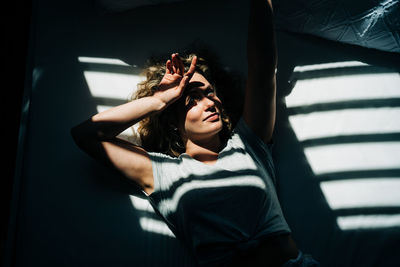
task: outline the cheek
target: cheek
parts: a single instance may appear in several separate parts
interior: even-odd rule
[[[195,123],[201,120],[202,118],[202,112],[200,108],[196,106],[194,106],[187,111],[185,120],[187,124],[188,123]]]

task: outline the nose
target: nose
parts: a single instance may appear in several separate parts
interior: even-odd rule
[[[203,105],[205,106],[206,110],[215,110],[215,102],[207,97],[204,97],[203,100]]]

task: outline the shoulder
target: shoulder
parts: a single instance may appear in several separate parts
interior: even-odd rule
[[[255,160],[268,169],[271,175],[274,173],[273,160],[272,152],[273,144],[272,140],[268,144],[263,141],[247,124],[243,118],[240,119],[235,127],[232,141],[237,144],[241,144],[244,148],[251,156]]]
[[[157,152],[148,152],[152,167],[154,182],[154,191],[166,190],[182,175],[181,172],[183,162],[181,157],[173,157],[169,155],[163,153]]]
[[[149,156],[149,157],[152,161],[166,163],[171,162],[169,163],[179,161],[179,158],[170,156],[170,155],[164,153],[158,152],[153,152],[149,151],[147,152]]]
[[[250,127],[246,122],[242,116],[238,121],[233,131],[232,140],[233,138],[234,142],[239,142],[239,140],[245,144],[243,145],[248,145],[254,147],[258,147],[269,151],[269,153],[272,149],[273,144],[272,139],[269,143],[265,143]]]

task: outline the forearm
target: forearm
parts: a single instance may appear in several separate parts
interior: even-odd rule
[[[95,115],[91,118],[75,127],[70,131],[76,141],[91,139],[98,140],[106,140],[114,137],[123,131],[146,117],[163,110],[167,106],[157,98],[151,96],[138,99],[109,109]]]
[[[269,1],[263,0],[251,0],[248,29],[247,51],[248,65],[248,73],[247,77],[243,116],[246,122],[249,126],[265,143],[269,143],[271,139],[275,122],[276,93],[275,72],[277,63],[277,59],[273,21],[272,7]]]
[[[273,77],[275,73],[275,69],[277,64],[277,57],[273,19],[272,5],[270,1],[262,0],[251,0],[248,27],[247,52],[248,64],[248,75],[251,76],[261,75],[264,77]]]

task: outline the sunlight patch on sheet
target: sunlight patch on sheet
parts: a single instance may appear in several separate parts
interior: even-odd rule
[[[97,112],[99,112],[99,113],[109,109],[113,107],[111,106],[101,105],[97,105]]]
[[[342,180],[334,181],[325,181],[320,183],[320,186],[329,205],[333,210],[337,209],[369,207],[400,207],[400,177],[392,178],[384,178],[379,177],[375,178]]]
[[[289,122],[299,142],[304,142],[304,151],[307,161],[315,175],[322,179],[340,177],[340,180],[321,181],[320,186],[328,204],[332,210],[349,211],[353,210],[358,213],[351,216],[337,216],[337,223],[340,229],[347,230],[395,227],[400,226],[400,214],[362,214],[363,207],[371,212],[377,208],[400,208],[400,177],[379,177],[379,171],[392,170],[384,173],[392,173],[400,168],[400,141],[397,136],[400,132],[400,77],[399,73],[360,62],[351,62],[338,62],[306,66],[299,66],[295,68],[292,83],[294,87],[291,93],[285,99],[286,104],[290,111]],[[351,175],[362,176],[357,179],[351,179]]]
[[[298,114],[289,117],[289,121],[299,141],[301,141],[318,138],[329,137],[344,135],[369,134],[400,133],[400,107],[392,108],[388,108],[372,108],[346,109],[331,111],[315,112],[308,114]]]
[[[291,107],[304,106],[314,104],[326,103],[357,100],[380,99],[399,98],[400,94],[399,86],[400,84],[400,77],[399,73],[378,73],[376,74],[364,74],[344,76],[316,78],[312,79],[300,80],[296,82],[295,87],[290,95],[285,98],[287,107]]]
[[[103,98],[104,101],[111,100],[118,100],[127,101],[128,99],[137,88],[137,84],[145,78],[141,76],[132,73],[139,73],[139,68],[135,65],[130,65],[119,59],[112,58],[108,58],[86,57],[82,56],[77,59],[84,66],[85,70],[83,73],[92,96],[98,98]]]
[[[116,65],[121,66],[130,66],[130,65],[119,59],[111,58],[107,58],[89,57],[78,57],[78,61],[82,63],[102,64]],[[136,67],[136,65],[133,65],[133,67]]]
[[[127,100],[130,94],[136,89],[136,85],[141,81],[141,77],[137,75],[122,74],[116,73],[112,73],[92,71],[84,71],[84,75],[86,80],[92,96],[112,99],[116,99]]]
[[[136,196],[130,195],[130,198],[131,202],[135,209],[149,212],[153,213],[155,212],[149,201],[146,199],[141,198]]]
[[[344,62],[335,62],[329,63],[315,64],[311,65],[297,66],[294,68],[294,72],[303,72],[319,70],[334,69],[348,67],[353,67],[368,66],[368,64],[362,62],[356,61],[346,61]]]
[[[400,214],[393,215],[365,215],[349,216],[337,217],[337,224],[341,230],[346,230],[369,229],[385,228],[394,227],[400,227]]]
[[[168,236],[174,238],[175,238],[175,236],[165,223],[162,221],[146,217],[142,217],[139,219],[139,223],[143,230],[154,233],[156,233]]]
[[[375,143],[357,143],[347,144],[325,145],[305,148],[304,152],[311,167],[315,175],[319,175],[327,173],[360,170],[379,170],[400,168],[400,142],[377,142]]]

